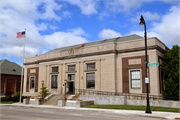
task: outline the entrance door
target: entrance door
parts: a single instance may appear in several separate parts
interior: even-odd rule
[[[68,88],[67,91],[68,89],[67,93],[71,94],[75,94],[75,74],[68,74],[68,79],[67,88]]]

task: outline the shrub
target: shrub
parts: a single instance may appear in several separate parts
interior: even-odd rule
[[[1,99],[2,102],[7,101],[12,101],[12,96],[10,94],[9,96],[3,97]]]
[[[6,96],[7,97],[2,97],[1,100],[3,102],[8,101],[19,102],[20,96],[20,92],[17,92],[14,96],[13,98],[12,95]],[[23,99],[28,97],[26,96],[21,96],[21,102],[23,102]]]

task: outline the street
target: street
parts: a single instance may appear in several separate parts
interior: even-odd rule
[[[1,106],[1,114],[0,116],[1,120],[118,120],[141,120],[163,120],[160,118],[154,118],[144,117],[132,115],[124,114],[106,113],[97,112],[79,111],[75,111],[56,109],[51,109],[37,108],[33,108],[15,107]]]

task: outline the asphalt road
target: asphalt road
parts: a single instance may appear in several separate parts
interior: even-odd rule
[[[1,120],[163,120],[160,118],[155,118],[143,117],[139,116],[131,115],[126,114],[126,115],[111,113],[90,112],[86,111],[75,111],[65,110],[59,109],[61,110],[53,109],[35,108],[16,107],[1,106],[1,112],[0,116]]]

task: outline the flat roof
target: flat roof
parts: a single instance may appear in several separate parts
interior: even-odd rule
[[[111,42],[116,43],[127,41],[136,40],[134,39],[139,39],[144,38],[140,36],[135,34],[131,34],[133,35],[130,35],[119,37],[107,39],[95,41],[86,43],[79,44],[65,47],[57,48],[49,51],[45,53],[44,54],[52,52],[56,52],[70,49],[75,48],[76,48],[80,45],[84,44],[84,47],[88,46],[99,45],[97,44],[111,43]]]

